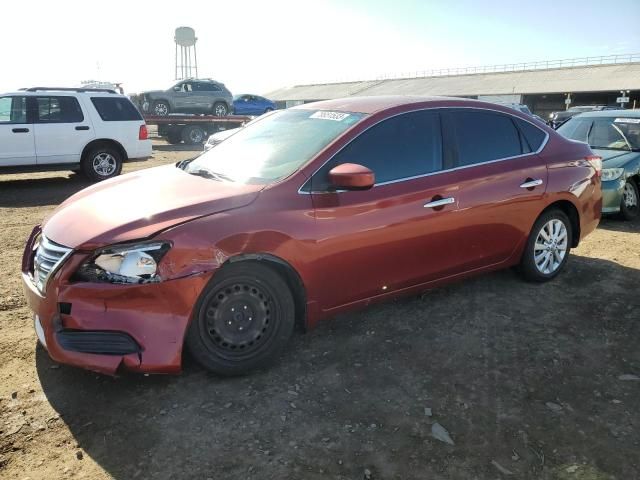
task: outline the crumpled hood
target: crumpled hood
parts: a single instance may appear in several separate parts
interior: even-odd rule
[[[625,164],[634,159],[640,156],[640,152],[634,152],[614,150],[600,149],[593,149],[594,153],[602,158],[603,164],[603,168],[611,168],[624,167]]]
[[[145,238],[161,230],[192,219],[245,206],[255,200],[263,186],[221,182],[189,174],[172,164],[127,174],[96,184],[77,193],[60,205],[43,223],[43,233],[49,239],[64,246],[86,250],[98,248],[106,245]]]

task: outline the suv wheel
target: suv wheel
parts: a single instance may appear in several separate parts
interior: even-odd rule
[[[640,197],[637,183],[631,178],[627,180],[624,186],[620,213],[625,220],[633,220],[640,215]]]
[[[275,359],[277,355],[287,343],[294,329],[295,313],[293,296],[285,281],[272,269],[256,263],[241,263],[224,267],[213,278],[201,295],[186,336],[186,344],[196,360],[208,370],[223,375],[240,375],[264,366]]]
[[[153,109],[153,113],[156,115],[161,116],[165,116],[169,114],[170,113],[170,109],[169,104],[165,101],[156,101],[154,104]]]
[[[228,109],[227,105],[223,102],[216,102],[213,107],[213,112],[215,116],[226,116],[228,113]]]
[[[109,146],[94,147],[86,154],[81,163],[81,169],[83,174],[90,180],[94,182],[105,180],[119,175],[122,169],[123,160],[121,154],[115,149]]]
[[[566,264],[572,243],[572,228],[569,219],[565,213],[558,209],[553,209],[541,215],[535,223],[530,234],[520,265],[520,269],[526,280],[537,282],[545,282],[557,276]]]
[[[196,125],[185,127],[182,131],[182,140],[186,143],[184,144],[195,145],[202,144],[206,137],[206,132],[200,127]]]

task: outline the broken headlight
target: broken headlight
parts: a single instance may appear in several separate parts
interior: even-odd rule
[[[155,242],[112,246],[101,249],[80,267],[74,276],[74,280],[79,281],[114,283],[127,284],[152,283],[162,281],[157,271],[159,262],[171,246],[168,242]]]

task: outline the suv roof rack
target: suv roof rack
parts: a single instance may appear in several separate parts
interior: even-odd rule
[[[80,87],[76,88],[64,87],[32,87],[30,88],[24,88],[20,90],[25,91],[31,92],[44,91],[68,91],[81,93],[92,92],[116,93],[116,91],[112,89],[98,88],[88,88]]]

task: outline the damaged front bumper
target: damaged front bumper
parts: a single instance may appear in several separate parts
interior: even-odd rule
[[[185,336],[194,307],[201,292],[214,272],[203,272],[157,283],[127,285],[83,282],[73,282],[69,279],[88,255],[74,252],[49,280],[45,294],[41,294],[34,284],[28,270],[23,267],[23,286],[28,305],[34,313],[37,336],[54,361],[112,375],[120,368],[144,373],[178,373],[181,369],[182,350]],[[27,245],[27,253],[32,245]]]

